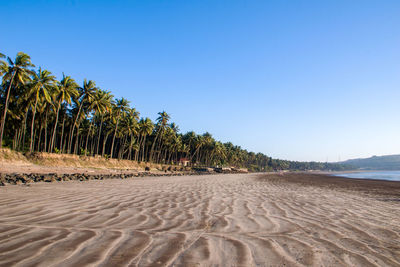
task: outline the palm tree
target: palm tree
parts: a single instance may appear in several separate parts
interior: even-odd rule
[[[153,121],[152,123],[151,119],[147,118],[143,119],[143,117],[139,122],[139,132],[143,139],[141,140],[142,146],[141,162],[145,160],[145,147],[146,139],[147,135],[149,135],[153,132],[154,126]]]
[[[30,56],[22,52],[19,52],[16,57],[15,61],[12,61],[8,56],[8,64],[3,62],[1,68],[3,73],[5,73],[3,79],[3,83],[8,80],[8,87],[5,93],[6,96],[5,101],[3,114],[1,122],[0,131],[0,148],[2,147],[2,143],[4,130],[8,108],[9,100],[11,89],[14,84],[25,84],[26,81],[30,80],[29,76],[35,73],[27,68],[35,66],[31,62]]]
[[[92,125],[94,124],[96,117],[110,111],[111,109],[111,102],[112,96],[109,92],[98,89],[94,94],[92,99],[88,101],[89,107],[88,105],[87,111],[94,111],[94,113],[89,125],[88,134],[86,138],[85,151],[87,151],[88,141],[89,143],[89,137],[90,135],[94,135],[94,128],[92,132]],[[101,130],[102,122],[101,120],[100,127],[100,132],[101,134]]]
[[[76,83],[70,76],[66,76],[63,72],[63,77],[61,81],[58,82],[58,87],[55,96],[55,101],[53,102],[57,103],[57,106],[55,122],[51,141],[50,145],[49,152],[53,152],[53,150],[55,143],[55,139],[58,121],[60,108],[61,108],[61,104],[65,101],[67,104],[71,104],[72,99],[78,97],[79,94],[77,90],[78,85]]]
[[[185,157],[189,157],[188,158],[191,163],[192,155],[192,150],[194,153],[195,149],[194,144],[195,144],[197,137],[196,133],[192,131],[190,131],[183,135],[184,144],[185,142],[187,145],[187,151]]]
[[[195,150],[193,154],[193,157],[196,156],[196,163],[199,163],[200,158],[199,153],[200,155],[200,150],[206,143],[204,139],[204,136],[200,135],[197,135],[196,138],[195,143],[194,141]]]
[[[35,95],[35,103],[32,117],[31,132],[31,137],[30,152],[34,151],[33,150],[33,146],[34,136],[33,137],[34,129],[34,125],[35,117],[37,106],[38,101],[42,93],[45,99],[48,103],[51,103],[50,90],[54,89],[55,87],[55,76],[51,75],[51,72],[44,70],[42,71],[40,67],[38,71],[38,72],[33,74],[33,79],[31,84],[30,93],[31,95]]]
[[[153,155],[155,146],[158,140],[158,139],[162,139],[162,136],[165,128],[171,116],[164,111],[158,113],[159,117],[157,119],[156,132],[157,132],[151,148],[150,153],[149,160],[152,161],[153,161]],[[160,140],[160,145],[158,146],[161,146],[162,142]]]
[[[68,151],[71,152],[72,144],[72,140],[74,135],[74,131],[78,123],[81,114],[82,108],[85,103],[91,103],[98,89],[95,84],[95,82],[91,80],[87,81],[88,80],[84,79],[83,87],[78,88],[80,93],[79,99],[77,99],[78,110],[73,124],[71,133],[70,138],[69,147]]]
[[[110,153],[112,159],[113,156],[115,139],[117,134],[118,126],[121,116],[128,110],[129,106],[129,101],[124,98],[123,98],[116,100],[116,103],[114,111],[115,117],[115,128]]]
[[[131,157],[132,148],[136,148],[137,142],[136,138],[133,136],[137,134],[138,130],[138,124],[139,112],[137,112],[135,108],[131,108],[129,109],[128,109],[123,121],[123,129],[122,131],[126,138],[126,140],[128,136],[130,138],[129,149],[128,159],[132,158]],[[135,157],[138,149],[134,149],[135,153]],[[131,142],[134,141],[133,143]]]
[[[106,113],[111,111],[111,109],[113,101],[113,97],[110,92],[99,89],[94,96],[94,98],[92,104],[96,114],[101,118],[98,134],[97,144],[96,151],[95,153],[99,154],[99,150],[100,138],[102,133],[102,129],[104,116]]]
[[[0,76],[3,76],[8,70],[8,65],[5,61],[1,60],[0,61]],[[0,54],[0,58],[5,58],[5,55],[1,53]]]

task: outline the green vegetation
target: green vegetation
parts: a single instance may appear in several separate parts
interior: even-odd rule
[[[400,155],[388,155],[384,156],[375,156],[368,158],[363,158],[353,159],[342,162],[340,163],[343,164],[349,165],[365,170],[400,170]]]
[[[273,159],[263,154],[250,152],[230,143],[222,143],[214,139],[209,133],[199,134],[192,132],[180,133],[178,126],[170,121],[170,115],[164,111],[158,113],[159,117],[154,123],[148,118],[140,118],[139,112],[132,108],[126,98],[114,99],[111,93],[96,86],[94,81],[85,79],[80,87],[70,76],[63,75],[59,82],[50,71],[40,68],[36,70],[29,55],[19,52],[14,60],[0,54],[0,77],[2,77],[0,89],[0,108],[1,112],[0,147],[4,145],[18,151],[65,153],[90,156],[99,155],[113,158],[155,163],[176,164],[183,159],[196,166],[228,166],[245,167],[252,171],[285,170],[342,170],[348,167],[338,164],[307,162],[296,162]]]

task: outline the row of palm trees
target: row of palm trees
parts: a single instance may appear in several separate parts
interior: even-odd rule
[[[184,159],[195,165],[210,166],[222,166],[226,165],[249,168],[253,170],[287,169],[294,166],[293,162],[274,160],[261,153],[256,154],[245,150],[230,143],[222,143],[216,140],[208,133],[200,135],[193,132],[183,134],[179,132],[178,126],[170,121],[170,115],[164,111],[158,113],[159,116],[155,122],[148,118],[141,118],[139,113],[125,98],[115,99],[111,93],[98,87],[94,81],[85,79],[80,85],[71,77],[63,74],[61,79],[57,80],[51,72],[40,67],[36,69],[29,55],[19,51],[14,60],[0,53],[0,77],[2,78],[0,86],[0,108],[1,112],[0,145],[24,152],[33,152],[66,153],[93,156],[100,155],[104,157],[168,164],[175,164]]]

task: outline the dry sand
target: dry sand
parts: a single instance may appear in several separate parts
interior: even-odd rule
[[[232,175],[164,177],[79,182],[38,183],[27,186],[8,186],[0,188],[0,266],[9,266],[212,266],[400,266],[400,194],[394,182],[373,191],[374,185],[357,181],[330,183],[328,179],[342,179],[302,175]]]

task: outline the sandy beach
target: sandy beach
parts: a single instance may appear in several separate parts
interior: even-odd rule
[[[7,186],[0,188],[0,266],[223,266],[400,266],[400,183],[392,182],[354,180],[316,175],[295,174],[275,175],[249,174],[231,174],[227,175],[135,178],[122,180],[116,179],[83,182],[75,181]]]

